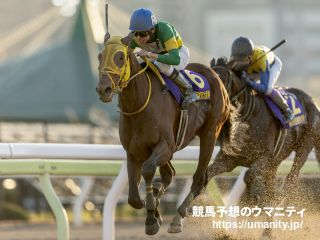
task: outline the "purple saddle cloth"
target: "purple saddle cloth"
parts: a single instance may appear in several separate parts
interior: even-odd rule
[[[273,90],[276,91],[280,92],[293,112],[294,116],[293,120],[287,123],[284,116],[283,116],[282,112],[279,108],[269,97],[265,96],[264,95],[264,99],[267,105],[270,109],[275,117],[279,120],[284,128],[288,129],[292,127],[300,126],[306,122],[306,116],[305,111],[302,105],[296,96],[292,93],[288,92],[284,89],[278,88]]]
[[[198,98],[206,100],[210,99],[210,86],[207,79],[202,75],[193,71],[192,71],[185,69],[180,71],[182,73],[192,86],[195,93],[200,97]],[[183,96],[178,86],[171,80],[165,75],[161,73],[162,76],[169,90],[169,91],[174,97],[179,104],[181,104],[183,99]]]

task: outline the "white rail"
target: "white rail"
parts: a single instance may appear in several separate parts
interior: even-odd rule
[[[58,197],[52,187],[50,179],[50,174],[55,175],[97,176],[105,176],[108,171],[108,163],[112,160],[123,160],[127,157],[124,150],[121,145],[75,144],[54,144],[10,143],[0,143],[0,175],[35,175],[39,176],[40,183],[46,198],[55,215],[57,223],[57,236],[58,240],[69,240],[69,228],[68,219],[64,209]],[[127,176],[126,161],[124,161],[120,172],[106,198],[104,207],[103,226],[103,240],[109,240],[114,239],[114,213],[116,204],[119,196],[127,184]],[[195,146],[190,146],[174,154],[173,160],[194,160],[198,159],[199,147]],[[237,189],[243,189],[244,184],[242,179],[238,179],[237,183],[237,188],[232,189],[230,196],[234,196],[226,203],[234,203],[241,193]],[[212,158],[214,158],[220,148],[216,147]],[[308,158],[315,159],[314,152]],[[7,159],[15,159],[14,161]]]

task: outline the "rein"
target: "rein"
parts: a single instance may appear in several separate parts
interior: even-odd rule
[[[119,108],[119,112],[124,115],[127,116],[132,116],[137,114],[141,112],[146,108],[149,103],[151,95],[152,90],[152,86],[150,78],[146,70],[148,68],[149,64],[149,59],[148,61],[145,57],[144,59],[147,64],[146,67],[145,67],[132,76],[131,76],[127,82],[127,84],[134,78],[143,73],[145,73],[147,77],[148,81],[148,94],[147,98],[145,102],[142,106],[142,107],[137,110],[133,112],[125,112],[120,109],[120,106]],[[121,93],[120,91],[119,95]],[[123,87],[121,90],[122,91]],[[128,60],[129,62],[129,59]]]
[[[150,78],[148,74],[146,73],[145,72],[146,76],[147,76],[149,89],[147,98],[144,104],[141,108],[136,111],[132,112],[128,113],[130,112],[125,112],[120,109],[120,106],[119,108],[119,112],[126,116],[130,116],[135,115],[143,111],[147,106],[150,100],[151,95],[151,91],[152,87]],[[140,74],[135,74],[132,78],[132,79],[138,75]]]

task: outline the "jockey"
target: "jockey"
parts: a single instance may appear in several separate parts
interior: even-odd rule
[[[192,86],[184,76],[179,71],[184,69],[187,65],[190,57],[188,48],[183,43],[179,34],[171,24],[163,21],[157,21],[152,11],[148,9],[141,8],[134,11],[131,16],[129,30],[131,30],[134,35],[133,39],[130,44],[130,48],[134,49],[137,47],[143,49],[136,54],[141,57],[145,56],[152,60],[159,70],[161,72],[170,78],[180,89],[184,97],[182,105],[183,108],[187,108],[189,104],[199,99],[196,93],[193,91]]]
[[[246,81],[247,85],[251,87],[257,91],[271,98],[275,104],[277,104],[284,114],[287,122],[293,120],[294,116],[292,111],[283,97],[279,92],[274,90],[274,86],[278,79],[282,68],[282,63],[280,59],[272,52],[266,53],[270,50],[264,46],[255,46],[251,40],[245,37],[240,37],[235,39],[232,45],[231,52],[231,57],[230,62],[233,66],[231,68],[237,71],[242,71],[242,76]],[[258,79],[260,82],[258,83]]]

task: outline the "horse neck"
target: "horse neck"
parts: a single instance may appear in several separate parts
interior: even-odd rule
[[[252,91],[246,87],[246,83],[242,81],[237,76],[233,76],[233,83],[231,87],[231,90],[230,97],[233,105],[236,100],[239,104],[240,102],[240,107],[239,112],[243,121],[247,121],[251,116],[252,113],[256,107],[260,107],[256,105],[256,98],[252,95]]]
[[[145,73],[141,73],[132,79],[119,95],[119,105],[122,111],[127,112],[133,112],[140,108],[145,103],[149,89],[148,88],[148,81],[147,77]],[[132,52],[130,50],[129,55],[129,59],[131,71],[131,75],[130,77],[137,73],[141,70],[141,68],[136,58]]]
[[[231,88],[229,91],[230,98],[236,98],[239,103],[241,104],[245,104],[246,99],[247,89],[245,89],[245,83],[240,80],[237,76],[233,76],[233,79],[231,84]]]

